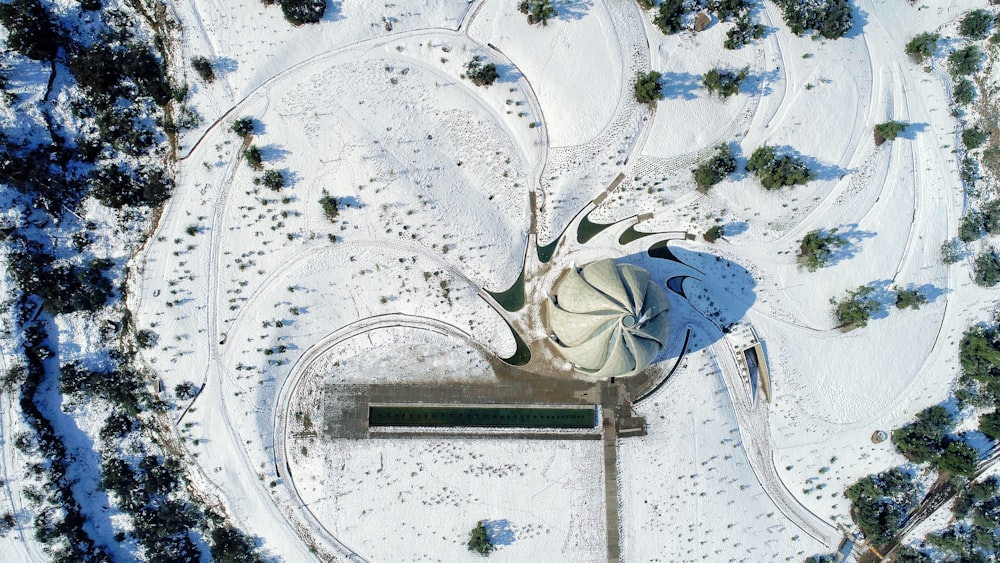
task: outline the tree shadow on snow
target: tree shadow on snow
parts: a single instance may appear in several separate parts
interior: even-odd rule
[[[895,306],[896,296],[895,292],[889,289],[892,284],[892,280],[885,279],[871,282],[866,285],[874,290],[870,297],[878,303],[879,307],[871,313],[871,319],[880,319],[888,317],[890,309]]]
[[[321,20],[323,22],[336,22],[345,19],[341,11],[341,7],[340,2],[327,1],[326,9]]]
[[[901,138],[909,140],[915,140],[917,134],[926,131],[928,127],[928,123],[910,123],[902,132],[898,134],[898,138]]]
[[[510,522],[506,519],[499,519],[497,520],[486,520],[482,523],[486,529],[487,535],[493,545],[511,545],[516,539],[514,532],[510,525]]]
[[[218,57],[212,61],[213,68],[220,74],[224,75],[234,73],[238,68],[238,61],[229,57]]]
[[[865,26],[868,22],[868,14],[860,8],[858,7],[857,3],[852,3],[853,23],[852,27],[847,32],[844,36],[846,38],[855,38],[861,35]]]
[[[831,250],[828,264],[832,265],[844,260],[852,258],[859,250],[859,245],[863,240],[874,237],[876,233],[868,231],[863,231],[858,229],[856,224],[850,224],[850,225],[839,227],[835,235],[842,240],[844,244]]]
[[[261,157],[264,162],[270,162],[283,160],[290,153],[285,149],[277,145],[270,144],[260,147]]]
[[[747,222],[743,221],[737,221],[728,223],[724,227],[724,236],[737,236],[746,232],[749,230],[749,226]]]
[[[553,0],[551,4],[557,13],[557,19],[569,21],[582,19],[586,15],[593,4],[591,1],[583,0]]]
[[[684,72],[665,72],[661,74],[660,85],[662,98],[669,99],[692,100],[697,98],[697,91],[702,88],[700,76]]]
[[[759,95],[763,96],[770,95],[773,91],[771,85],[780,79],[780,70],[776,68],[771,70],[749,75],[740,83],[740,93],[750,95]]]

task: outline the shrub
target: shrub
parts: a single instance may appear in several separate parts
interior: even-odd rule
[[[721,98],[725,99],[739,92],[741,82],[748,76],[748,67],[745,67],[738,71],[734,71],[722,69],[713,69],[704,75],[702,83],[711,94],[718,94]]]
[[[899,309],[903,309],[907,308],[918,309],[924,304],[928,302],[927,297],[923,295],[920,291],[914,288],[908,288],[904,289],[900,289],[896,293],[895,307]]]
[[[323,195],[320,199],[319,202],[323,209],[324,213],[331,222],[335,221],[339,212],[338,204],[336,198],[332,196],[324,190]]]
[[[157,333],[150,329],[140,329],[135,334],[137,343],[140,348],[147,349],[156,346],[158,339]]]
[[[833,256],[833,251],[848,243],[837,235],[837,229],[831,229],[826,232],[817,229],[806,234],[799,243],[799,258],[810,272],[814,272],[820,268],[827,265]]]
[[[300,26],[309,23],[316,23],[321,20],[325,12],[327,0],[278,0],[281,9],[286,20],[296,26]]]
[[[807,165],[799,158],[787,155],[777,155],[775,147],[765,145],[755,150],[748,161],[746,167],[747,171],[757,176],[764,188],[770,190],[792,185],[803,184],[814,178]]]
[[[56,56],[59,44],[62,40],[51,15],[39,0],[14,0],[9,3],[0,4],[0,22],[7,31],[6,46],[34,60],[44,60],[51,59]]]
[[[959,230],[959,237],[962,241],[968,243],[983,237],[985,226],[985,215],[982,211],[971,209],[962,217]]]
[[[836,39],[845,35],[854,24],[853,15],[849,0],[813,0],[806,2],[799,0],[776,0],[776,4],[782,9],[784,20],[794,34],[801,35],[807,31],[813,30],[823,37],[829,39]]]
[[[974,281],[977,285],[985,287],[992,287],[1000,283],[1000,255],[995,248],[990,247],[975,258],[975,270]]]
[[[714,243],[724,235],[724,226],[720,225],[715,225],[708,229],[703,235],[704,240],[710,243]]]
[[[655,71],[651,71],[647,73],[637,73],[634,89],[636,100],[641,103],[649,103],[661,97],[661,83],[660,85],[661,74]]]
[[[937,44],[940,38],[940,34],[927,32],[916,35],[910,40],[905,47],[905,52],[911,56],[917,62],[922,62],[925,58],[932,57],[937,47]]]
[[[992,235],[1000,233],[1000,199],[994,199],[985,204],[983,209],[984,221],[984,226],[987,232]]]
[[[548,19],[554,18],[558,15],[555,9],[551,4],[551,0],[522,0],[518,5],[518,9],[522,14],[526,14],[530,26],[536,23],[541,23],[543,26],[547,24]]]
[[[996,327],[984,328],[976,326],[966,331],[960,343],[959,359],[963,375],[986,384],[1000,382],[1000,331]]]
[[[980,416],[978,426],[978,430],[988,437],[991,440],[996,441],[1000,440],[1000,412],[994,411]]]
[[[874,129],[874,137],[876,146],[883,144],[886,140],[890,141],[895,140],[896,137],[907,128],[909,124],[905,122],[891,121],[877,124]]]
[[[864,533],[868,542],[875,545],[881,544],[891,539],[902,524],[906,513],[915,505],[917,498],[917,488],[909,476],[898,468],[894,468],[879,474],[866,476],[852,485],[845,491],[845,495],[850,499],[858,525]]]
[[[255,170],[260,170],[263,166],[262,155],[260,149],[256,145],[252,145],[243,151],[243,155],[250,167]]]
[[[948,58],[950,70],[953,76],[963,76],[971,74],[979,70],[979,66],[983,57],[982,51],[975,45],[970,45],[963,49],[957,50],[951,53]]]
[[[467,544],[469,550],[479,553],[481,555],[488,555],[495,547],[489,537],[485,526],[484,521],[479,521],[476,526],[471,532],[470,538]]]
[[[983,9],[978,9],[969,12],[963,18],[960,23],[960,32],[962,36],[972,40],[980,40],[986,38],[994,19],[992,13]]]
[[[664,34],[668,35],[676,33],[683,29],[682,19],[685,12],[684,4],[683,0],[662,0],[657,14],[652,21]]]
[[[206,57],[200,56],[194,56],[191,61],[192,67],[202,80],[206,82],[213,82],[216,78],[212,64]]]
[[[222,563],[260,563],[264,560],[257,551],[255,541],[244,533],[230,525],[226,524],[212,530],[211,535],[212,544],[211,549],[212,560]]]
[[[707,161],[698,166],[693,172],[694,177],[699,190],[705,191],[722,180],[730,174],[736,171],[736,161],[728,144],[721,144],[716,146],[716,153]]]
[[[982,145],[989,137],[989,133],[977,126],[966,129],[962,132],[962,142],[965,147],[970,150],[975,149]]]
[[[945,264],[954,264],[961,260],[962,256],[962,250],[961,243],[956,237],[945,241],[940,247],[941,257],[941,261]]]
[[[255,130],[255,127],[253,119],[248,117],[243,117],[234,121],[231,127],[231,131],[243,137],[246,137],[253,134]]]
[[[192,399],[197,396],[199,389],[192,381],[185,381],[184,382],[177,384],[174,389],[174,393],[177,398],[183,400]]]
[[[849,290],[846,297],[838,301],[831,298],[831,302],[835,307],[834,312],[835,316],[842,326],[859,327],[865,327],[873,314],[880,309],[880,304],[873,296],[874,288],[867,286],[860,286],[854,290]]]
[[[757,23],[752,23],[749,12],[746,12],[737,17],[735,27],[727,31],[726,38],[724,42],[724,48],[732,50],[738,49],[749,43],[751,39],[758,40],[762,38],[766,30],[764,25]]]
[[[285,183],[284,176],[280,171],[274,169],[265,171],[261,179],[262,184],[269,189],[277,191],[284,187]]]
[[[940,469],[955,474],[967,477],[971,477],[975,471],[979,457],[977,450],[960,441],[951,441],[947,445],[937,460],[935,465]]]
[[[962,78],[956,82],[953,92],[954,101],[959,105],[967,105],[973,101],[976,95],[976,90],[972,82],[966,78]]]
[[[482,57],[477,55],[472,58],[466,65],[466,75],[476,86],[490,86],[500,77],[494,63],[482,64]]]
[[[944,407],[937,405],[925,409],[916,414],[916,420],[894,431],[892,435],[893,442],[898,450],[911,461],[921,463],[935,459],[944,449],[943,441],[946,435],[951,431],[953,423],[952,418]]]

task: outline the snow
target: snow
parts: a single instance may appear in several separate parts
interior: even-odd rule
[[[603,494],[602,443],[597,440],[556,441],[492,440],[452,438],[446,441],[416,438],[329,441],[313,439],[296,440],[292,460],[297,486],[309,508],[337,535],[369,560],[391,560],[404,553],[409,560],[475,561],[480,557],[466,548],[470,530],[479,520],[505,521],[513,534],[509,542],[490,555],[490,560],[521,561],[528,559],[591,561],[604,561],[605,528]]]

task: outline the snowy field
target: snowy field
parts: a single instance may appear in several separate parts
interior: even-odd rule
[[[763,39],[734,52],[721,48],[729,23],[716,22],[702,34],[663,36],[633,2],[602,1],[555,3],[566,14],[533,28],[503,0],[333,4],[323,23],[294,29],[257,0],[194,0],[173,5],[185,28],[184,51],[226,61],[215,84],[196,86],[193,100],[205,123],[184,136],[176,190],[146,251],[135,261],[143,272],[131,302],[138,324],[160,333],[159,347],[142,352],[169,390],[185,380],[205,386],[197,400],[175,414],[207,486],[218,487],[237,521],[262,539],[265,550],[293,561],[310,558],[296,501],[268,483],[282,479],[273,450],[277,404],[290,374],[324,345],[338,344],[314,375],[326,374],[334,361],[363,381],[488,379],[484,358],[515,350],[507,325],[479,293],[505,289],[516,279],[531,234],[548,243],[621,173],[624,179],[590,217],[599,222],[649,213],[638,229],[701,233],[714,224],[726,225],[726,237],[713,246],[699,239],[681,244],[683,250],[718,256],[744,269],[746,275],[690,285],[695,310],[754,325],[767,351],[774,391],[767,436],[742,436],[731,398],[702,345],[672,383],[639,409],[650,421],[649,436],[620,440],[619,472],[625,560],[795,560],[830,549],[798,530],[772,503],[747,460],[743,441],[765,439],[773,454],[771,471],[802,506],[826,522],[849,527],[849,502],[839,492],[858,477],[903,461],[889,443],[871,444],[872,432],[899,427],[921,409],[944,399],[957,373],[957,343],[967,325],[988,318],[996,294],[970,282],[970,259],[948,267],[939,261],[939,245],[955,233],[964,205],[945,65],[940,55],[925,69],[904,55],[904,45],[915,32],[954,28],[954,20],[983,1],[927,2],[927,9],[901,1],[859,0],[857,29],[836,42],[794,37],[767,1],[756,16],[770,28]],[[494,554],[502,560],[605,560],[603,480],[599,441],[386,440],[333,442],[311,439],[290,446],[298,490],[335,537],[369,560],[462,560],[470,521],[507,520],[516,540]],[[733,143],[741,162],[762,143],[791,148],[805,157],[818,177],[807,185],[770,193],[741,170],[704,194],[695,191],[690,171],[719,142]],[[918,311],[888,308],[866,327],[845,333],[838,329],[828,300],[869,282],[886,291],[910,284],[924,289],[931,301]],[[282,171],[288,183],[278,192],[256,184],[230,126],[239,117],[253,117],[265,167]],[[794,258],[801,238],[809,230],[837,227],[850,241],[829,267],[809,273]],[[740,95],[721,101],[701,88],[700,76],[714,66],[750,69]],[[360,365],[379,352],[422,353],[435,368],[382,376]],[[653,110],[635,102],[631,90],[635,72],[652,68],[664,74],[664,97]],[[473,54],[497,62],[502,77],[491,88],[477,88],[460,76]],[[908,120],[913,128],[895,141],[875,148],[871,127],[889,119]],[[342,203],[336,223],[328,220],[317,202],[326,193]],[[460,337],[390,326],[403,317]],[[393,32],[385,32],[382,16],[393,18]]]
[[[481,557],[466,548],[470,528],[482,519],[499,529],[501,547],[489,557],[502,561],[606,561],[602,443],[598,440],[557,441],[453,438],[448,441],[413,438],[336,441],[297,439],[292,458],[297,486],[312,512],[354,550],[373,561],[476,561]]]

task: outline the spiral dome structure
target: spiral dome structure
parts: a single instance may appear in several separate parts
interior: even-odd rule
[[[612,260],[608,259],[589,264],[579,269],[573,269],[560,279],[547,306],[547,325],[558,349],[564,358],[573,364],[576,370],[591,379],[633,375],[648,366],[665,345],[669,330],[667,315],[669,304],[663,292],[644,269],[629,264],[617,264]]]

